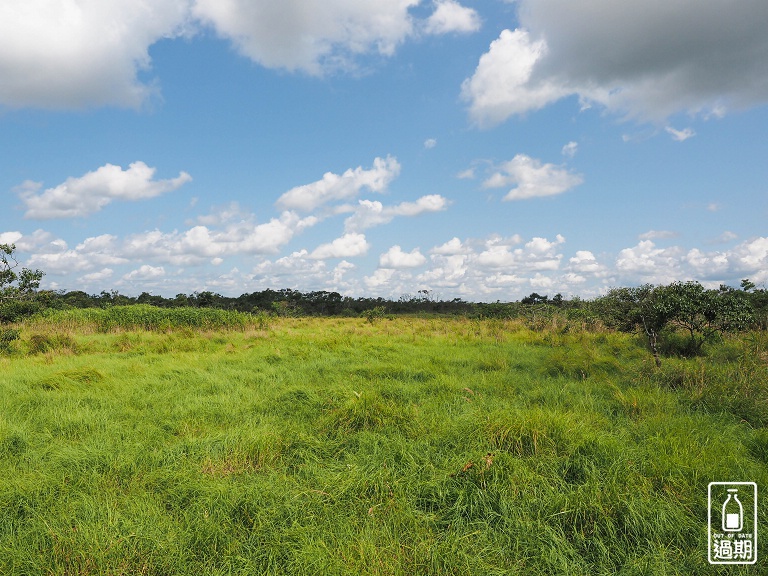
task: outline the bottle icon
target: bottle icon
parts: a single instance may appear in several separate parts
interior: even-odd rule
[[[742,530],[743,526],[743,507],[737,496],[738,489],[727,489],[728,495],[722,507],[722,528],[724,532],[738,532]]]

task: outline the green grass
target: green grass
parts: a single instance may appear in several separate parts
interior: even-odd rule
[[[533,332],[517,322],[422,319],[263,319],[233,315],[231,323],[182,319],[195,310],[165,316],[147,307],[133,320],[126,310],[72,311],[28,321],[0,355],[0,574],[516,574],[523,575],[766,574],[766,562],[750,567],[710,567],[706,561],[707,484],[712,481],[754,481],[768,487],[768,374],[765,335],[746,336],[711,347],[702,359],[667,358],[659,371],[640,341],[626,335],[545,329]],[[768,527],[768,509],[760,502],[759,526]]]

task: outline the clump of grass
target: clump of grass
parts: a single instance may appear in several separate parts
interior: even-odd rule
[[[78,353],[78,346],[74,338],[67,333],[47,334],[36,333],[29,336],[28,347],[28,354],[32,355],[66,351],[73,353]]]

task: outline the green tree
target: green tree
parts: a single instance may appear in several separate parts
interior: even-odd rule
[[[631,332],[641,329],[646,336],[657,367],[661,367],[661,362],[658,344],[658,338],[661,331],[669,322],[672,312],[669,308],[668,303],[661,301],[657,287],[650,284],[646,284],[638,287],[616,288],[611,289],[606,296],[597,300],[596,305],[600,315],[608,325],[626,332]]]
[[[596,305],[601,315],[608,324],[620,330],[629,332],[641,329],[646,336],[657,366],[661,366],[658,339],[664,328],[679,328],[687,331],[689,336],[687,350],[694,354],[700,353],[703,343],[715,335],[724,332],[743,330],[753,322],[753,313],[749,302],[741,292],[725,287],[715,290],[706,290],[699,282],[674,282],[667,286],[655,286],[648,284],[637,287],[611,289],[606,296],[597,300]]]
[[[39,287],[44,273],[39,270],[33,270],[21,267],[15,255],[16,248],[15,244],[0,244],[0,322],[12,322],[22,317],[33,313],[39,310],[41,306],[40,301]]]
[[[676,282],[664,287],[658,287],[660,305],[670,312],[668,321],[673,325],[689,332],[689,351],[695,354],[699,353],[704,342],[717,334],[742,330],[748,327],[753,319],[753,311],[747,299],[739,292],[726,286],[721,286],[719,290],[707,290],[697,282]]]

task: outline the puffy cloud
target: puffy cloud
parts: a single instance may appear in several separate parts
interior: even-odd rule
[[[82,0],[25,0],[0,4],[0,78],[0,103],[15,107],[77,108],[92,105],[140,106],[156,89],[155,85],[141,82],[137,76],[138,70],[146,70],[151,63],[148,48],[159,39],[176,36],[183,32],[189,9],[187,0],[154,0],[150,2],[138,2],[134,0],[112,0],[105,2]]]
[[[87,285],[98,285],[109,279],[113,277],[114,270],[107,268],[102,269],[102,270],[81,276],[79,280]]]
[[[131,253],[140,254],[158,261],[180,265],[187,264],[199,264],[207,260],[217,260],[225,256],[247,254],[275,254],[298,233],[315,224],[318,220],[314,217],[300,218],[293,212],[286,211],[278,218],[273,218],[263,224],[256,224],[251,217],[230,223],[219,229],[198,225],[182,232],[177,231],[166,233],[156,230],[130,236],[124,241],[124,249]]]
[[[435,3],[436,9],[428,19],[425,26],[425,31],[429,34],[443,34],[451,32],[464,33],[473,32],[479,30],[481,23],[478,13],[473,9],[465,7],[454,0],[437,0]]]
[[[12,231],[10,232],[6,232],[0,233],[0,244],[14,244],[18,241],[23,237],[22,233],[17,231]]]
[[[677,112],[722,115],[728,107],[740,108],[764,103],[768,98],[768,38],[764,32],[768,24],[768,4],[760,0],[746,0],[736,3],[684,0],[637,2],[617,2],[613,0],[595,0],[586,3],[567,0],[519,0],[518,5],[520,28],[513,31],[505,30],[481,58],[474,75],[464,83],[463,94],[470,103],[470,114],[481,125],[495,124],[515,115],[538,109],[568,95],[577,95],[586,105],[597,103],[612,111],[645,120],[660,121]]]
[[[383,268],[392,268],[396,269],[407,268],[415,268],[424,265],[428,260],[421,254],[418,248],[408,253],[404,252],[398,244],[391,247],[388,251],[380,256],[379,265]]]
[[[192,179],[188,174],[182,171],[177,178],[166,180],[153,180],[156,170],[139,161],[131,164],[127,170],[115,165],[107,164],[78,178],[69,178],[63,183],[38,194],[28,182],[19,193],[27,208],[25,217],[41,219],[83,217],[99,211],[114,200],[136,200],[150,198],[175,190]]]
[[[547,52],[546,42],[542,40],[533,41],[527,31],[519,29],[514,31],[504,30],[498,39],[491,43],[489,52],[483,55],[473,76],[462,83],[462,98],[470,103],[470,115],[479,126],[485,127],[495,125],[514,115],[541,108],[559,99],[569,92],[552,79],[539,79],[531,77],[535,66]]]
[[[328,202],[353,198],[364,188],[374,192],[383,192],[392,180],[398,176],[400,171],[400,165],[395,158],[388,156],[386,159],[375,158],[373,168],[366,170],[361,167],[346,170],[341,176],[330,172],[325,173],[321,180],[308,184],[296,187],[283,194],[277,201],[277,205],[285,209],[294,209],[309,212]]]
[[[616,270],[626,278],[641,282],[666,283],[681,279],[683,276],[681,264],[684,256],[683,250],[679,247],[657,248],[651,240],[642,240],[636,247],[622,249],[619,253],[616,262]]]
[[[448,200],[439,195],[426,195],[413,202],[404,202],[398,205],[385,207],[382,203],[377,201],[361,200],[358,206],[354,208],[354,214],[345,220],[345,230],[350,231],[358,231],[389,222],[399,216],[412,217],[427,213],[445,210],[449,204]]]
[[[430,138],[426,140],[425,139],[424,146],[426,149],[430,149],[434,148],[437,144],[437,140],[433,138]]]
[[[575,256],[570,258],[568,269],[579,274],[598,274],[604,271],[605,267],[598,263],[593,253],[589,251],[580,250],[576,252]]]
[[[501,165],[500,170],[489,177],[483,184],[485,188],[493,188],[517,185],[505,195],[504,200],[517,200],[561,194],[583,182],[583,177],[571,173],[565,168],[551,164],[543,164],[538,160],[523,154],[518,154],[511,160]]]
[[[563,255],[555,253],[557,246],[565,242],[565,238],[558,234],[554,243],[540,237],[535,237],[521,248],[511,249],[512,245],[519,243],[519,237],[512,238],[513,243],[497,239],[492,239],[486,243],[486,249],[477,255],[477,263],[484,267],[495,268],[507,268],[517,270],[558,270]]]
[[[458,237],[455,237],[447,242],[439,246],[434,247],[430,252],[432,254],[448,256],[466,253],[468,248],[464,246]]]
[[[338,258],[347,258],[365,255],[370,247],[364,234],[354,233],[347,233],[329,243],[320,245],[311,253],[310,257],[315,259]]]
[[[142,265],[141,267],[128,273],[123,276],[123,280],[131,281],[138,280],[154,280],[165,276],[165,270],[162,266],[158,267],[154,267],[149,265]]]
[[[195,0],[193,11],[196,17],[211,24],[220,35],[231,40],[240,53],[265,66],[305,71],[311,74],[321,74],[324,70],[350,67],[352,56],[369,52],[389,55],[413,32],[413,22],[408,9],[418,4],[420,0],[285,0],[278,2],[267,0]]]

